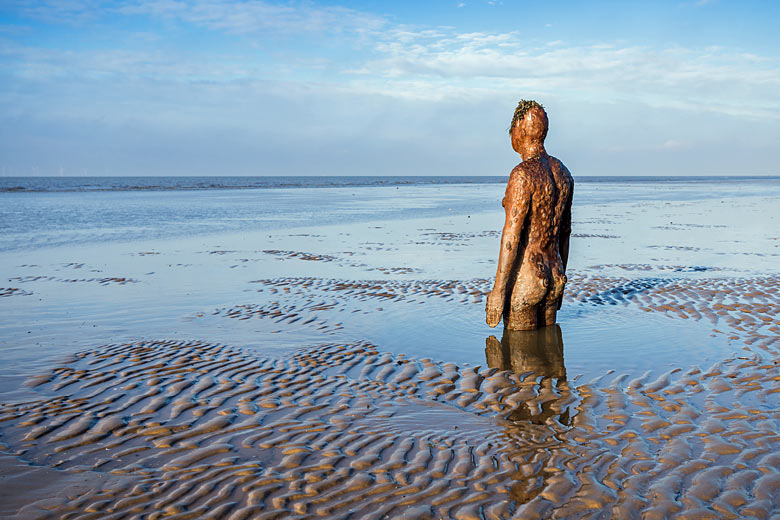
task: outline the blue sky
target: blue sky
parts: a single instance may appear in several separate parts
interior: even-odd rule
[[[780,140],[780,2],[712,0],[637,2],[517,1],[399,1],[287,2],[220,0],[134,0],[120,3],[91,0],[3,1],[0,5],[0,175],[505,175],[520,158],[510,148],[506,130],[517,100],[536,98],[547,108],[551,125],[546,147],[579,175],[778,175],[776,154]]]

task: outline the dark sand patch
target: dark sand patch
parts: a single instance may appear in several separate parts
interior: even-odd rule
[[[37,275],[28,275],[30,276],[25,276],[9,278],[9,281],[16,281],[22,283],[45,281],[51,281],[65,283],[97,283],[101,285],[114,285],[112,284],[124,285],[130,283],[139,283],[139,280],[126,277],[104,277],[82,278],[77,279],[71,278],[65,278],[53,276]]]
[[[464,281],[450,280],[343,280],[306,277],[290,277],[284,278],[256,280],[251,282],[264,285],[271,294],[286,293],[304,296],[308,294],[321,293],[336,297],[343,300],[365,301],[369,299],[391,300],[407,300],[414,297],[437,297],[457,300],[464,303],[474,298],[480,298],[489,291],[490,280],[478,279]]]
[[[295,258],[300,260],[309,261],[314,261],[331,262],[337,259],[335,256],[318,254],[296,251],[280,250],[264,250],[263,253],[276,256],[282,259],[291,259]]]
[[[62,267],[76,269],[80,269],[84,268],[86,264],[77,262],[71,262],[63,264],[62,263]]]
[[[264,318],[272,320],[289,330],[292,325],[310,327],[324,334],[334,334],[343,328],[340,322],[334,323],[315,314],[319,311],[329,310],[336,306],[332,303],[308,301],[286,304],[275,301],[264,305],[250,304],[237,305],[232,308],[214,310],[213,315],[244,320],[252,318]]]
[[[28,296],[34,293],[27,291],[17,288],[4,288],[0,287],[0,297],[21,296]]]
[[[622,238],[617,235],[601,234],[577,233],[572,233],[570,237],[577,238],[595,238],[614,239]]]
[[[241,251],[235,250],[210,250],[208,251],[203,251],[200,253],[205,253],[211,255],[216,255],[223,256],[229,254],[239,253]]]
[[[441,241],[450,241],[463,242],[477,238],[484,238],[488,237],[492,238],[501,236],[501,232],[496,230],[484,230],[486,231],[474,232],[433,232],[421,233],[421,236],[428,237]]]
[[[411,274],[421,271],[415,268],[409,267],[380,267],[378,268],[367,269],[367,271],[378,271],[384,274],[389,275],[398,275],[396,274],[405,275]]]
[[[200,317],[208,314],[243,320],[258,318],[270,319],[280,324],[311,327],[325,334],[332,334],[343,329],[343,321],[348,318],[338,313],[347,312],[357,312],[368,313],[382,311],[383,307],[366,307],[365,302],[387,302],[419,303],[433,297],[439,297],[448,302],[463,303],[478,302],[486,292],[489,281],[484,279],[468,281],[406,280],[339,280],[309,277],[283,278],[254,280],[249,283],[262,285],[256,292],[267,293],[271,300],[264,303],[247,303],[219,309],[209,313],[200,313]]]
[[[664,265],[642,264],[599,264],[586,267],[589,270],[620,269],[624,271],[660,271],[662,272],[667,271],[680,272],[684,273],[689,272],[721,271],[721,268],[709,266],[687,265]],[[576,272],[573,276],[577,276]]]

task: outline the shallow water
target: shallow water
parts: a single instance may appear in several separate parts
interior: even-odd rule
[[[249,189],[237,189],[240,179],[220,184],[220,178],[34,178],[0,178],[0,251],[20,251],[51,246],[182,237],[240,231],[279,230],[302,226],[392,221],[441,216],[478,214],[488,211],[498,213],[504,185],[498,177],[435,178],[413,177],[384,178],[318,177],[317,189],[290,182],[290,178],[250,178]],[[776,198],[780,190],[780,178],[687,178],[683,180],[665,178],[629,178],[619,181],[595,177],[578,182],[575,200],[577,206],[627,203],[641,214],[644,203],[676,204],[704,200],[721,203],[747,198],[765,197]],[[726,208],[740,229],[747,222],[735,208]],[[6,191],[2,189],[22,184],[25,191]],[[205,184],[215,189],[190,189]],[[141,183],[145,189],[128,189]],[[608,218],[601,218],[602,225],[613,221]],[[273,187],[266,189],[251,188],[256,185]]]
[[[254,515],[368,517],[369,512],[411,517],[597,516],[608,507],[617,518],[638,510],[661,517],[683,512],[696,516],[768,516],[778,511],[773,492],[780,480],[774,458],[778,426],[778,233],[780,187],[775,183],[598,183],[577,185],[567,295],[555,329],[511,337],[484,325],[484,294],[490,289],[502,221],[500,184],[162,192],[4,193],[0,257],[0,440],[14,457],[1,459],[4,478],[22,482],[51,477],[51,467],[68,474],[47,500],[39,493],[3,498],[2,515],[27,505],[20,517],[94,516],[109,511],[121,516],[168,514]]]

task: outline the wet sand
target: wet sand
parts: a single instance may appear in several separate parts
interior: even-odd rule
[[[772,198],[733,198],[726,213],[719,200],[659,201],[576,206],[570,277],[559,325],[536,332],[508,334],[481,324],[498,244],[499,212],[154,242],[72,247],[1,256],[8,275],[1,290],[4,368],[0,372],[0,515],[33,518],[770,518],[780,513],[780,302],[776,231],[749,225],[735,214],[772,213]]]

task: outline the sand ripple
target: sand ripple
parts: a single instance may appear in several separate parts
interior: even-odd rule
[[[249,518],[259,514],[341,516],[351,512],[361,518],[403,511],[425,504],[429,515],[476,514],[482,507],[508,514],[515,508],[511,493],[536,497],[550,470],[546,469],[569,427],[555,419],[577,403],[565,382],[522,377],[510,372],[457,366],[384,354],[369,345],[324,345],[281,360],[261,359],[236,348],[198,343],[148,342],[107,347],[78,355],[72,362],[32,382],[52,398],[0,409],[2,440],[19,456],[32,463],[70,471],[98,471],[135,477],[128,489],[96,490],[56,505],[56,516],[66,512],[155,513],[185,513],[191,516]],[[543,414],[536,422],[504,419],[520,406],[532,416]],[[519,471],[531,472],[538,484],[532,486]]]
[[[76,355],[52,372],[31,381],[43,396],[34,402],[0,405],[0,438],[8,450],[29,463],[71,473],[108,474],[123,478],[99,487],[31,504],[23,513],[24,517],[79,518],[301,518],[324,517],[349,518],[634,518],[768,518],[780,513],[780,363],[778,359],[780,300],[777,276],[739,279],[697,278],[627,278],[574,275],[566,293],[570,305],[627,305],[679,319],[710,320],[714,330],[740,342],[745,350],[712,366],[677,369],[656,376],[606,373],[591,381],[568,381],[538,373],[471,367],[389,354],[370,344],[326,344],[303,349],[286,358],[267,358],[233,346],[181,341],[150,341],[102,347]],[[456,282],[426,281],[364,282],[298,278],[259,281],[264,290],[279,295],[279,306],[308,297],[312,307],[343,302],[438,297],[469,305],[480,299],[488,281]],[[488,359],[502,359],[495,338],[485,346]]]
[[[673,318],[708,320],[716,333],[728,334],[730,338],[764,346],[776,343],[780,335],[780,294],[775,290],[780,284],[780,275],[746,278],[651,277],[620,277],[573,273],[567,285],[564,297],[567,304],[632,306],[648,312],[658,312]],[[490,279],[461,280],[345,280],[305,277],[256,280],[251,283],[262,286],[258,291],[270,294],[274,300],[269,303],[239,305],[229,308],[216,310],[214,314],[240,319],[269,318],[285,324],[309,325],[324,333],[333,333],[343,328],[341,323],[334,323],[326,311],[341,310],[349,303],[359,305],[368,301],[418,303],[434,297],[455,304],[481,304],[491,285]]]
[[[647,518],[663,518],[681,511],[694,516],[767,517],[779,507],[780,427],[780,366],[757,355],[724,361],[706,370],[672,371],[653,380],[620,376],[571,387],[567,381],[492,369],[481,369],[391,355],[368,345],[327,345],[306,349],[286,359],[263,359],[237,348],[193,342],[158,341],[109,346],[77,355],[71,362],[32,382],[51,397],[0,408],[2,441],[29,463],[70,471],[107,472],[131,477],[123,488],[97,489],[29,508],[43,517],[93,518],[142,515],[199,518],[310,517],[511,518],[600,516],[605,510],[622,519],[640,512]]]
[[[780,335],[780,295],[776,289],[780,284],[780,275],[762,277],[742,278],[664,278],[654,277],[633,279],[616,277],[576,276],[568,286],[565,297],[568,301],[590,304],[633,305],[647,312],[657,312],[675,318],[711,321],[715,332],[727,334],[733,339],[763,346],[776,344]]]

